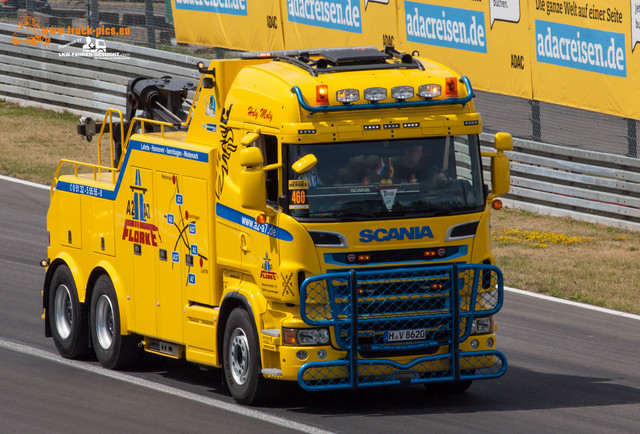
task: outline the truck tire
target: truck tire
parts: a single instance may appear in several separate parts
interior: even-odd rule
[[[235,308],[231,313],[227,322],[224,335],[223,360],[223,366],[226,383],[233,398],[239,403],[245,405],[256,405],[263,401],[265,395],[266,381],[261,372],[261,365],[259,344],[253,324],[247,311],[241,308]]]
[[[90,321],[91,336],[96,357],[102,366],[109,369],[122,369],[131,365],[140,356],[141,351],[138,347],[139,338],[135,335],[122,335],[120,328],[120,315],[118,302],[114,287],[108,275],[101,275],[96,282],[91,301]]]
[[[86,305],[80,303],[71,271],[66,265],[61,265],[55,270],[50,284],[48,304],[48,318],[55,346],[62,357],[73,359],[80,358],[89,354],[89,335]]]

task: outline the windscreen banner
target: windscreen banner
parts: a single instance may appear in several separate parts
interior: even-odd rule
[[[220,0],[172,0],[176,35],[179,42],[205,45],[249,51],[357,46],[393,46],[405,52],[417,52],[452,68],[469,78],[476,89],[586,109],[640,120],[640,80],[633,80],[640,75],[640,49],[636,50],[640,37],[640,0],[551,0]]]

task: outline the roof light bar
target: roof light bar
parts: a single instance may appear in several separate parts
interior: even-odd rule
[[[306,103],[299,87],[295,86],[291,88],[291,92],[295,94],[301,107],[310,113],[360,110],[395,108],[424,107],[439,105],[455,105],[459,104],[464,107],[474,97],[474,93],[468,78],[465,76],[458,79],[465,87],[467,91],[467,95],[461,98],[457,96],[457,79],[451,77],[456,83],[447,83],[449,88],[455,89],[455,97],[439,99],[431,99],[416,101],[391,102],[387,103],[367,104],[331,105],[319,105],[313,106]],[[364,96],[367,101],[374,101],[367,98],[373,93],[379,96],[382,95],[371,91],[371,89],[381,89],[379,88],[370,88],[364,90]],[[385,96],[387,89],[383,89]],[[445,95],[450,95],[446,92]]]

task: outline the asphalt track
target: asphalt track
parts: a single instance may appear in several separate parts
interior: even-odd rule
[[[115,372],[102,369],[95,360],[71,361],[58,357],[51,339],[44,338],[41,301],[43,270],[37,262],[46,256],[47,233],[44,226],[50,193],[42,187],[18,183],[0,177],[0,360],[0,432],[201,432],[232,433],[333,432],[401,433],[422,432],[553,432],[634,433],[640,430],[640,317],[531,296],[516,290],[507,291],[504,309],[499,313],[499,347],[509,359],[509,371],[501,379],[475,382],[466,394],[455,396],[429,395],[421,386],[361,390],[356,392],[309,393],[289,387],[276,405],[249,409],[235,404],[221,383],[219,370],[203,371],[189,363],[150,356],[136,371]]]

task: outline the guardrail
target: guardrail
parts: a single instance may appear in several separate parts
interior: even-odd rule
[[[505,153],[510,157],[511,187],[509,194],[502,200],[507,206],[539,213],[565,217],[640,231],[640,159],[557,146],[519,139],[514,139],[514,151]],[[481,139],[486,145],[487,152],[494,136],[490,134],[482,134]],[[484,179],[490,179],[490,174],[486,170]],[[489,164],[488,159],[483,162],[486,168]]]
[[[63,109],[81,115],[92,115],[101,120],[108,107],[124,111],[126,83],[136,76],[158,77],[168,75],[198,80],[199,74],[195,67],[200,58],[107,41],[108,51],[124,54],[122,58],[105,60],[77,55],[60,55],[60,53],[82,53],[82,48],[71,44],[76,38],[67,35],[52,37],[49,46],[21,44],[15,45],[11,39],[16,26],[0,23],[0,98],[26,105],[33,105],[56,110]],[[512,207],[559,216],[568,216],[578,219],[640,231],[640,159],[576,149],[518,139],[514,139],[514,151],[510,152],[512,183],[511,191],[504,199],[505,204]],[[493,141],[492,134],[483,134],[482,139],[488,147]],[[484,166],[488,171],[488,160],[484,159]],[[485,179],[491,178],[487,170]]]
[[[64,109],[76,114],[97,116],[101,118],[108,108],[125,109],[125,99],[126,85],[129,80],[138,76],[158,77],[168,75],[190,79],[197,83],[200,75],[195,66],[201,59],[186,55],[156,50],[106,40],[107,52],[118,55],[107,57],[88,57],[82,47],[83,37],[64,35],[51,35],[49,44],[38,42],[35,46],[24,43],[15,44],[13,35],[17,26],[0,23],[0,97],[13,102],[57,110]]]

